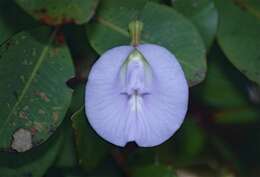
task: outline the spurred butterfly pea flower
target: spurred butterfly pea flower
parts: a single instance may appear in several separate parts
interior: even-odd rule
[[[139,35],[141,29],[140,22],[133,22],[130,26],[130,31],[132,34],[133,41],[131,46],[121,46],[113,48],[105,52],[97,61],[91,69],[86,87],[85,100],[85,110],[89,121],[91,125],[100,136],[112,143],[119,146],[125,146],[127,142],[135,142],[140,146],[147,147],[159,145],[171,137],[178,129],[182,123],[187,112],[188,96],[188,87],[183,70],[173,54],[166,49],[158,45],[152,44],[143,44],[139,45]]]

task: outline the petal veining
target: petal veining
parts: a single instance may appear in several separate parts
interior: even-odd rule
[[[134,141],[140,146],[145,147],[159,145],[171,137],[175,133],[182,123],[187,110],[188,96],[188,86],[184,74],[180,65],[173,54],[166,49],[157,45],[149,44],[140,45],[136,48],[129,46],[116,47],[108,51],[102,55],[93,67],[90,73],[86,87],[85,102],[86,112],[89,122],[99,135],[105,139],[116,145],[123,146],[130,141]]]

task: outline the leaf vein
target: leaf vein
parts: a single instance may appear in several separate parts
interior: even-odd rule
[[[17,101],[11,110],[6,119],[3,123],[0,130],[0,137],[3,132],[4,128],[7,124],[9,121],[11,117],[26,94],[34,78],[42,63],[43,62],[46,55],[49,49],[49,46],[54,37],[56,33],[57,32],[53,32],[53,33],[50,38],[48,45],[47,45],[44,47],[42,52],[33,70],[22,91]]]

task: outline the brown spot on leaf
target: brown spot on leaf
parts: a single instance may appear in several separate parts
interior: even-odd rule
[[[27,119],[28,115],[26,112],[22,111],[19,112],[19,117],[25,119]]]
[[[45,114],[45,111],[41,109],[39,109],[38,112],[40,114]]]
[[[62,20],[62,24],[74,24],[75,22],[75,20],[71,18],[65,17],[63,17]]]
[[[18,152],[24,152],[32,148],[32,136],[31,132],[25,129],[21,128],[17,130],[13,135],[13,140],[11,146],[11,148],[17,151]]]
[[[37,129],[33,127],[32,126],[31,131],[32,135],[35,135],[37,133]]]
[[[240,8],[241,10],[246,11],[247,9],[246,5],[240,0],[233,0],[234,4]]]
[[[33,124],[34,128],[38,131],[42,131],[44,128],[44,126],[39,122],[34,122]]]
[[[46,93],[38,91],[39,92],[36,92],[37,97],[38,96],[46,102],[49,102],[50,101],[47,95],[46,94]]]
[[[58,122],[59,118],[59,112],[56,111],[52,113],[53,120],[56,124]]]
[[[39,14],[38,12],[39,18],[39,20],[44,23],[50,25],[54,26],[58,26],[66,24],[74,24],[75,22],[75,20],[71,18],[65,17],[53,17],[45,13],[41,13]]]
[[[58,32],[56,36],[55,37],[55,42],[58,44],[64,44],[65,42],[65,38],[63,33],[62,32]]]
[[[59,48],[58,47],[54,47],[52,50],[51,54],[50,52],[51,57],[53,57],[59,53]]]
[[[57,19],[54,18],[48,15],[40,15],[39,20],[44,23],[50,25],[56,25],[57,23]]]

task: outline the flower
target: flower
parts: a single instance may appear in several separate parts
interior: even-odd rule
[[[143,44],[132,46],[121,46],[113,48],[104,53],[97,61],[91,69],[86,87],[85,98],[85,109],[87,117],[91,125],[100,136],[112,143],[119,146],[125,146],[127,142],[136,142],[139,146],[146,147],[159,145],[168,139],[178,130],[182,123],[187,112],[188,98],[188,87],[183,70],[173,54],[166,49],[158,45],[152,44]]]

